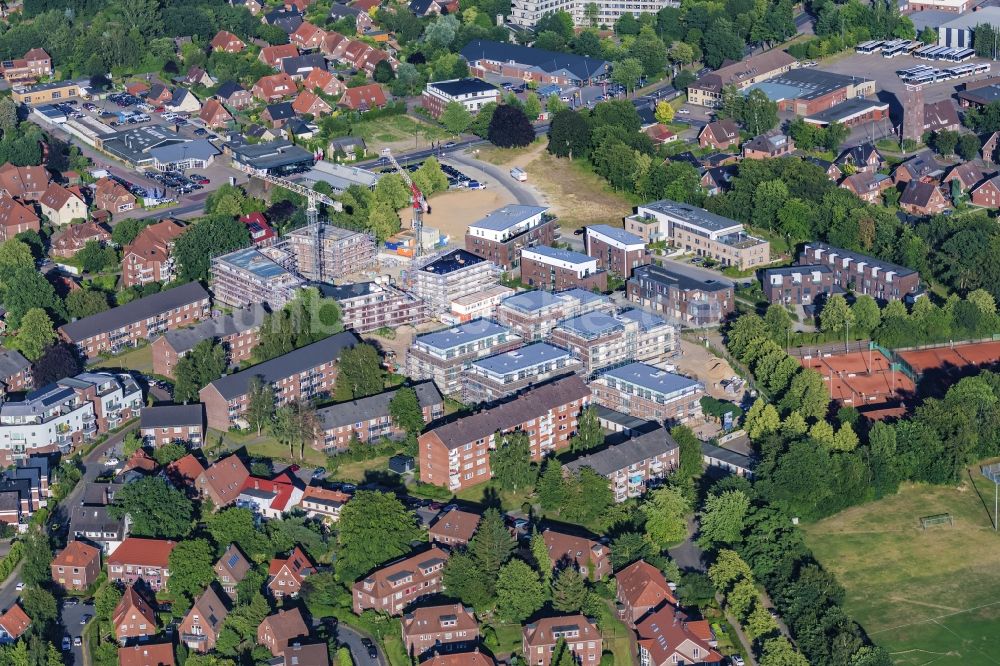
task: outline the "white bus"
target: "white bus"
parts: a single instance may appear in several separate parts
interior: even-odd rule
[[[887,46],[882,49],[882,56],[885,58],[892,58],[898,55],[902,55],[906,53],[909,42],[904,40],[902,43],[897,43],[892,46]]]
[[[951,54],[948,58],[949,61],[954,62],[964,62],[971,59],[975,54],[974,49],[965,48],[967,49],[961,49]]]
[[[882,40],[873,40],[857,45],[856,52],[862,54],[871,54],[880,51],[884,43]]]
[[[991,65],[988,63],[975,63],[974,66],[973,74],[977,75],[987,73],[991,71]]]
[[[927,84],[934,83],[936,79],[936,74],[924,74],[907,82],[913,85],[922,85]]]
[[[897,74],[900,78],[905,79],[933,70],[935,68],[925,65],[919,65],[912,68],[899,70]]]

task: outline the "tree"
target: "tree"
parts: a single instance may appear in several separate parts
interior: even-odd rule
[[[345,400],[362,398],[382,392],[384,388],[383,370],[381,364],[381,359],[375,347],[369,344],[361,343],[343,352],[339,364],[338,374],[335,381],[337,398]]]
[[[497,599],[497,614],[506,621],[519,623],[524,621],[543,605],[545,598],[544,591],[537,572],[522,560],[514,559],[502,566],[498,572],[496,585]]]
[[[579,157],[586,155],[589,149],[591,129],[589,121],[581,114],[567,109],[556,112],[551,121],[548,135],[549,139],[547,151],[556,156],[573,158],[574,154]]]
[[[197,343],[195,347],[177,361],[174,370],[175,381],[173,395],[174,402],[184,403],[199,401],[199,392],[202,388],[221,376],[225,372],[227,365],[227,357],[225,349],[215,339],[207,339]]]
[[[938,35],[936,30],[930,26],[925,26],[920,32],[918,36],[918,40],[927,45],[936,44],[938,40]]]
[[[106,293],[95,289],[76,289],[68,294],[65,299],[65,303],[68,315],[73,319],[79,319],[103,312],[109,309],[108,299]]]
[[[823,332],[832,333],[840,333],[853,323],[853,315],[843,295],[839,294],[834,294],[827,299],[820,314],[820,328]]]
[[[780,417],[776,409],[772,404],[768,403],[762,398],[758,398],[748,412],[744,421],[744,428],[752,441],[756,441],[766,435],[777,431],[780,427]]]
[[[245,416],[252,427],[255,427],[259,436],[261,435],[263,428],[273,417],[275,409],[275,397],[273,388],[270,383],[266,382],[259,376],[255,376],[249,381],[247,407]]]
[[[690,504],[678,490],[668,487],[653,490],[640,507],[646,518],[645,529],[646,537],[657,551],[661,552],[671,546],[683,540],[687,534],[686,516],[690,509]]]
[[[417,184],[422,193],[426,196],[439,192],[444,191],[448,189],[448,180],[441,168],[441,166],[437,159],[433,157],[429,157],[413,174],[414,183]]]
[[[604,444],[604,432],[600,425],[596,407],[592,405],[585,408],[579,416],[577,430],[570,442],[571,451],[575,453],[588,451]]]
[[[777,631],[778,627],[777,623],[765,607],[758,602],[746,618],[743,625],[751,640],[756,640],[762,637],[773,633]]]
[[[30,361],[39,359],[47,347],[57,339],[51,319],[43,309],[33,307],[26,312],[14,337],[8,342],[9,346],[19,351]]]
[[[531,121],[537,120],[542,111],[542,106],[537,94],[533,92],[529,92],[525,98],[523,110],[527,118]]]
[[[337,649],[336,656],[336,666],[355,666],[349,647],[343,646]]]
[[[781,404],[783,410],[796,410],[804,419],[820,419],[824,417],[828,410],[830,398],[826,383],[821,374],[814,369],[804,369],[793,377],[788,390],[782,399]]]
[[[674,117],[674,110],[671,104],[666,101],[661,101],[656,105],[655,112],[655,118],[659,123],[666,124],[670,123]]]
[[[374,69],[373,76],[374,81],[384,84],[389,83],[396,77],[391,66],[387,60],[380,60],[376,65]]]
[[[576,666],[578,662],[575,656],[567,643],[566,638],[560,637],[555,644],[550,662],[550,666]]]
[[[19,121],[17,104],[9,97],[0,98],[0,128],[5,134],[9,131],[15,129]]]
[[[932,137],[932,143],[935,150],[943,156],[948,156],[954,153],[958,143],[959,137],[958,133],[950,130],[938,130]]]
[[[398,214],[395,208],[387,202],[381,201],[376,201],[369,211],[367,226],[369,230],[373,232],[379,241],[384,241],[398,232],[401,228],[401,222]]]
[[[394,495],[375,491],[357,491],[350,502],[343,507],[339,524],[338,542],[340,546],[336,566],[338,578],[343,582],[353,581],[379,565],[408,553],[410,549],[409,544],[420,535],[413,516]]]
[[[727,594],[737,581],[751,578],[752,572],[748,564],[734,551],[726,549],[719,551],[715,563],[708,569],[708,574],[715,589],[722,594]]]
[[[21,595],[21,604],[26,614],[37,627],[43,628],[56,621],[59,615],[59,607],[55,598],[48,590],[39,586],[33,586],[25,588]]]
[[[627,93],[634,90],[643,74],[643,69],[641,61],[635,58],[626,58],[612,63],[612,81],[624,87]]]
[[[541,579],[547,588],[551,583],[553,568],[547,545],[542,534],[535,527],[533,529],[529,545],[537,570],[541,572]]]
[[[212,547],[206,539],[187,539],[176,544],[169,557],[169,567],[170,575],[167,585],[171,595],[187,597],[188,601],[192,601],[205,590],[206,586],[215,578],[214,567],[215,558]]]
[[[704,546],[710,547],[719,544],[730,546],[735,545],[741,541],[744,522],[750,510],[750,501],[744,492],[737,490],[730,490],[717,495],[710,495],[706,501],[704,508],[700,515],[700,534],[699,542]]]
[[[123,595],[121,590],[115,585],[108,584],[99,588],[95,596],[94,605],[94,609],[96,617],[106,621],[110,621]]]
[[[872,297],[868,295],[859,295],[851,306],[851,314],[854,324],[859,332],[865,335],[869,335],[879,326],[881,315],[878,305]]]
[[[759,661],[760,666],[809,666],[809,661],[796,651],[787,638],[782,636],[765,641],[763,645],[762,655]]]
[[[787,311],[781,304],[775,303],[769,305],[765,314],[764,320],[772,340],[783,346],[787,344],[789,331],[791,331],[792,323],[791,317]]]
[[[23,539],[24,555],[21,573],[21,579],[26,585],[33,586],[40,585],[47,581],[51,580],[51,570],[50,566],[53,558],[51,543],[47,534],[41,529],[31,529]]]
[[[956,150],[957,154],[965,161],[969,161],[976,158],[981,148],[981,143],[979,137],[972,133],[963,133],[958,140]]]
[[[62,342],[58,342],[47,347],[40,358],[36,360],[32,367],[32,375],[35,386],[41,387],[63,378],[74,376],[82,371],[83,365],[79,357],[79,353],[74,345]]]
[[[472,115],[462,102],[452,101],[446,105],[439,119],[442,125],[452,134],[457,136],[465,132],[471,124],[472,120]]]
[[[587,595],[587,590],[585,580],[575,566],[567,566],[560,570],[555,576],[552,582],[552,605],[556,610],[566,613],[577,613],[581,611]]]
[[[98,273],[109,267],[117,264],[117,252],[112,248],[103,246],[97,241],[91,240],[86,242],[85,246],[75,255],[75,259],[80,262],[85,273]]]
[[[177,273],[177,281],[182,282],[208,279],[211,257],[249,246],[251,242],[248,226],[229,216],[217,215],[200,219],[192,224],[176,239],[173,254],[179,267]]]
[[[184,444],[172,442],[159,445],[153,452],[153,457],[160,466],[165,466],[183,457],[187,454],[187,450]]]
[[[415,436],[421,433],[425,425],[424,415],[415,390],[408,387],[404,387],[397,390],[389,404],[389,414],[396,426],[405,431],[408,435]]]
[[[500,566],[508,560],[513,552],[515,545],[505,524],[503,517],[497,509],[491,508],[485,511],[475,534],[468,544],[468,551],[479,569],[489,576],[500,569]]]
[[[143,444],[143,440],[134,432],[129,432],[126,436],[122,443],[122,452],[125,457],[129,458],[141,448]]]
[[[108,514],[117,520],[128,514],[132,522],[131,533],[135,536],[178,539],[188,534],[192,526],[193,507],[191,502],[184,493],[169,486],[163,478],[149,477],[126,485],[118,491],[113,502],[108,509]]]
[[[562,465],[555,457],[546,459],[542,472],[539,476],[536,485],[536,495],[543,511],[556,511],[565,505],[567,494]]]
[[[531,144],[535,137],[535,133],[530,121],[523,110],[509,104],[497,106],[490,121],[487,138],[494,145],[504,148],[523,147]]]
[[[491,601],[490,588],[490,582],[496,578],[494,574],[481,571],[468,553],[460,551],[452,554],[445,565],[443,572],[443,582],[449,594],[480,611],[485,610]]]
[[[316,441],[319,436],[319,424],[314,405],[306,400],[300,399],[294,402],[286,404],[277,409],[273,420],[270,425],[270,430],[277,440],[289,447],[289,455],[294,458],[297,450],[299,459],[304,459],[304,451],[305,445]]]
[[[530,486],[535,481],[535,469],[531,462],[530,446],[527,434],[522,431],[496,435],[497,447],[490,452],[490,467],[494,478],[500,486],[516,490]]]

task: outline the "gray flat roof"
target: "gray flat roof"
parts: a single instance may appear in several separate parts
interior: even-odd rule
[[[593,404],[599,419],[611,422],[630,430],[638,430],[645,427],[657,426],[655,422],[633,416],[611,409],[599,404]]]
[[[810,120],[827,123],[832,122],[841,122],[854,116],[868,111],[874,108],[883,108],[888,109],[888,103],[883,103],[876,99],[851,98],[833,106],[825,110],[807,117]]]
[[[512,338],[516,337],[509,329],[494,322],[486,319],[478,319],[449,328],[424,334],[416,337],[415,341],[435,349],[446,350],[496,335],[506,334]]]
[[[668,395],[694,388],[699,386],[699,382],[690,378],[675,374],[666,371],[644,363],[636,362],[610,370],[602,374],[602,377],[611,377],[620,381],[626,382],[657,393]]]
[[[548,207],[513,204],[494,210],[485,217],[468,226],[497,231],[504,231],[518,224],[547,211]]]
[[[486,260],[463,249],[456,249],[440,257],[421,267],[419,270],[423,272],[435,274],[447,274],[485,262]]]
[[[560,302],[560,300],[557,295],[551,292],[540,290],[533,290],[514,294],[502,300],[502,304],[506,305],[525,312],[535,312]]]
[[[208,293],[198,282],[191,282],[128,303],[124,305],[64,325],[60,328],[70,340],[75,342],[117,329],[122,327],[201,300],[209,297]]]
[[[236,161],[258,169],[271,169],[313,161],[313,156],[311,152],[286,140],[277,140],[272,142],[253,144],[245,144],[233,147],[233,156]]]
[[[821,242],[809,242],[804,247],[804,251],[808,251],[811,248],[823,250],[826,255],[832,253],[842,258],[848,258],[856,262],[863,262],[869,265],[877,267],[884,271],[891,271],[900,276],[905,276],[917,273],[914,270],[900,265],[878,259],[874,257],[834,246]]]
[[[676,285],[678,289],[687,290],[718,291],[734,288],[734,282],[722,277],[710,277],[702,278],[693,274],[650,264],[638,267],[633,272],[633,279],[643,277],[659,282]]]
[[[632,308],[619,313],[619,318],[626,319],[637,322],[644,332],[660,326],[668,324],[664,319],[656,315],[640,309]]]
[[[191,159],[208,160],[221,152],[206,139],[196,139],[189,142],[167,145],[150,149],[149,154],[160,163],[171,163]]]
[[[526,252],[532,252],[547,258],[570,262],[576,264],[592,262],[594,258],[582,253],[570,250],[545,246],[536,246],[529,248],[523,248],[522,255]]]
[[[624,329],[624,323],[612,315],[602,312],[591,312],[562,321],[556,327],[586,338],[600,337],[613,331]]]
[[[203,404],[199,402],[185,405],[163,405],[142,407],[140,422],[140,428],[148,428],[182,426],[202,425],[204,421],[204,411]]]
[[[584,467],[588,467],[598,474],[605,476],[609,475],[645,460],[664,454],[679,447],[678,443],[674,440],[665,429],[661,427],[600,451],[582,457],[565,464],[566,469],[575,472]]]
[[[972,29],[981,24],[989,24],[996,27],[1000,25],[1000,7],[985,7],[977,11],[966,13],[940,25],[940,30],[953,29]]]
[[[848,86],[866,82],[871,80],[863,77],[835,73],[813,68],[796,68],[760,83],[755,83],[745,89],[744,94],[753,89],[758,88],[764,90],[772,100],[779,99],[798,99],[813,100]],[[773,97],[767,89],[774,89],[778,97]]]
[[[561,358],[570,356],[568,351],[544,342],[537,342],[506,352],[475,361],[471,365],[495,374],[503,374],[520,371],[534,366]]]
[[[354,346],[360,341],[352,332],[346,331],[328,337],[315,343],[300,348],[289,353],[213,381],[204,390],[212,386],[227,400],[246,394],[252,378],[260,376],[265,382],[273,382],[307,370],[321,364],[338,359],[343,351]]]
[[[265,281],[290,273],[276,262],[255,248],[251,247],[239,250],[217,257],[212,261],[224,262],[250,273]]]
[[[724,461],[736,467],[747,470],[751,469],[752,462],[751,458],[738,452],[717,446],[707,442],[701,442],[702,455]]]
[[[644,244],[643,240],[640,236],[627,232],[623,227],[615,227],[605,224],[598,224],[587,227],[588,230],[592,230],[617,241],[624,244]]]
[[[323,429],[330,429],[389,416],[389,406],[398,391],[398,389],[347,402],[334,404],[317,410],[317,416]],[[416,394],[419,404],[423,408],[442,403],[443,398],[433,382],[427,381],[416,384],[411,387]]]
[[[660,200],[639,206],[650,210],[675,217],[712,231],[720,231],[742,224],[737,221],[689,204],[668,200]]]

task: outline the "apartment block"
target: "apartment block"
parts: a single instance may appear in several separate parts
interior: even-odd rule
[[[583,371],[582,363],[568,351],[545,342],[535,342],[516,349],[471,362],[462,375],[462,401],[468,404],[492,402],[517,393],[529,387],[560,375]]]
[[[265,362],[213,381],[200,391],[200,399],[205,404],[208,427],[224,431],[234,426],[245,423],[243,416],[246,410],[251,382],[256,378],[274,388],[277,407],[302,399],[307,400],[328,395],[333,388],[337,370],[337,362],[342,352],[358,343],[358,338],[351,332],[342,332]]]
[[[825,265],[832,271],[833,284],[843,290],[871,296],[877,300],[886,301],[900,300],[918,293],[920,289],[920,275],[911,269],[866,255],[817,242],[805,244],[798,260],[799,265]]]
[[[132,301],[124,305],[65,324],[58,329],[63,340],[77,345],[88,358],[95,358],[103,352],[116,353],[151,339],[169,330],[191,325],[209,315],[210,296],[198,282],[192,282]]]
[[[285,237],[288,243],[288,247],[295,257],[297,272],[308,280],[318,282],[327,282],[369,270],[375,265],[377,246],[374,236],[370,234],[341,228],[324,222],[292,230]],[[320,249],[317,265],[317,236]]]
[[[532,666],[550,666],[555,648],[560,639],[564,640],[573,656],[574,662],[586,666],[594,665],[600,661],[603,649],[602,633],[593,621],[581,614],[567,616],[549,617],[525,625],[522,630],[522,650],[526,663]]]
[[[833,290],[833,272],[829,266],[819,264],[782,267],[763,271],[761,280],[765,296],[769,302],[787,305],[812,305],[818,297],[831,295]]]
[[[725,278],[703,277],[699,273],[668,269],[653,264],[637,268],[626,284],[626,298],[642,307],[664,315],[671,321],[694,327],[716,326],[735,309],[735,284]]]
[[[318,427],[318,437],[312,444],[313,448],[332,454],[347,449],[353,437],[365,444],[377,443],[382,439],[402,439],[406,434],[393,420],[390,414],[390,404],[399,390],[393,390],[379,394],[328,406],[317,410]],[[444,415],[444,400],[432,381],[413,385],[426,424]]]
[[[642,238],[645,242],[666,241],[668,245],[702,257],[710,258],[725,266],[735,266],[741,270],[770,263],[770,251],[769,242],[746,233],[741,223],[694,206],[669,200],[661,200],[637,207],[637,213],[625,219],[625,230]]]
[[[483,290],[475,294],[464,296],[452,301],[450,315],[442,316],[443,320],[455,323],[463,323],[478,319],[495,319],[496,311],[503,299],[517,292],[513,289],[499,284]]]
[[[589,383],[595,402],[606,407],[641,419],[663,423],[684,422],[702,415],[700,400],[705,393],[703,386],[695,380],[642,363],[633,363],[606,371]]]
[[[584,577],[596,582],[612,573],[609,547],[592,539],[546,528],[541,535],[548,551],[549,565],[554,568],[559,568],[565,566],[574,566]]]
[[[473,361],[517,348],[523,343],[522,339],[506,328],[483,318],[442,330],[416,336],[407,353],[406,364],[406,374],[413,380],[432,380],[444,394],[456,396],[462,393],[462,373]]]
[[[480,79],[472,78],[461,78],[427,83],[421,98],[421,106],[435,118],[439,118],[449,104],[453,102],[459,103],[472,114],[476,114],[485,105],[492,102],[499,103],[500,99],[500,92],[495,86]]]
[[[273,311],[279,310],[296,296],[297,292],[306,285],[306,281],[288,270],[256,248],[250,247],[212,258],[210,287],[214,296],[217,301],[238,307],[244,308],[256,303],[267,303]]]
[[[564,470],[572,474],[587,467],[596,473],[609,479],[610,486],[616,502],[621,502],[644,495],[651,482],[661,481],[678,466],[679,446],[665,429],[661,427],[592,454],[585,455],[564,465]]]
[[[432,547],[426,551],[381,567],[368,576],[355,582],[352,587],[353,609],[356,614],[360,614],[365,610],[370,609],[396,616],[402,615],[407,606],[423,597],[441,592],[443,569],[450,555],[439,547]]]
[[[175,276],[175,262],[172,256],[172,251],[176,240],[186,229],[184,224],[172,219],[167,219],[143,229],[130,244],[126,245],[123,251],[122,266],[122,279],[125,287],[140,286],[153,282],[169,283]]]
[[[129,586],[140,580],[144,581],[154,592],[165,588],[169,572],[169,556],[176,545],[175,541],[134,537],[128,537],[107,558],[108,579]]]
[[[613,313],[616,309],[609,297],[574,287],[568,290],[555,293],[543,290],[533,290],[516,294],[502,300],[497,309],[497,321],[511,330],[526,341],[537,341],[547,339],[556,325],[562,320],[595,312]]]
[[[321,285],[322,296],[335,299],[341,310],[341,320],[345,328],[351,329],[359,333],[366,333],[383,328],[395,329],[401,326],[420,324],[427,319],[426,308],[422,301],[392,285],[375,282],[363,282],[338,285]]]
[[[562,321],[552,330],[551,343],[567,350],[583,363],[583,372],[589,375],[603,368],[631,361],[641,361],[649,363],[662,363],[677,351],[676,329],[657,316],[638,309],[631,309],[612,315],[600,312],[593,312]]]
[[[5,465],[24,459],[34,453],[51,453],[56,451],[67,454],[80,445],[136,416],[143,404],[142,392],[131,376],[88,372],[64,379],[29,393],[22,400],[0,403],[0,460]]]
[[[550,245],[556,240],[557,226],[556,218],[548,213],[548,207],[511,204],[493,211],[481,220],[469,225],[465,238],[465,249],[475,255],[491,261],[506,271],[510,271],[520,266],[521,251],[525,248],[540,245]]]
[[[172,378],[176,363],[199,343],[208,340],[217,340],[226,351],[228,364],[233,366],[249,360],[260,339],[260,329],[268,313],[267,309],[261,304],[253,304],[248,307],[202,320],[193,326],[166,331],[163,335],[155,339],[151,345],[153,354],[153,370],[156,374]]]
[[[530,286],[552,291],[574,288],[607,291],[607,271],[599,270],[597,260],[585,254],[569,250],[543,246],[537,246],[521,251],[521,281]]]
[[[578,414],[590,401],[590,390],[578,376],[573,375],[533,387],[513,400],[459,419],[423,433],[419,438],[420,480],[455,491],[487,481],[491,478],[488,452],[496,446],[496,435],[516,431],[524,431],[528,436],[533,460],[538,461],[550,453],[567,447],[571,436],[576,432]]]
[[[586,253],[597,260],[598,268],[615,274],[623,278],[630,277],[634,268],[650,263],[650,258],[646,248],[646,243],[642,237],[627,231],[624,228],[601,224],[586,227],[585,239]]]
[[[205,425],[204,406],[200,403],[179,405],[142,406],[140,421],[140,433],[146,445],[154,448],[171,443],[189,444],[195,448],[200,448],[204,441]]]
[[[510,20],[513,24],[525,27],[534,27],[543,16],[554,11],[565,11],[571,15],[575,24],[584,27],[613,25],[622,15],[629,14],[637,18],[643,14],[654,14],[666,7],[677,7],[677,0],[640,0],[627,5],[609,0],[599,0],[593,3],[582,0],[513,0]],[[596,10],[596,14],[592,14],[591,4]]]
[[[101,550],[80,541],[70,541],[63,550],[56,554],[51,563],[52,581],[65,590],[81,591],[86,589],[97,580],[101,572]]]
[[[477,644],[480,635],[478,622],[471,608],[467,608],[460,604],[449,604],[445,605],[420,607],[402,617],[402,639],[408,653],[419,660],[433,653],[444,654],[469,650]]]
[[[33,387],[34,383],[31,364],[18,350],[0,349],[0,397],[8,393],[25,391]]]
[[[491,262],[462,249],[457,249],[438,257],[431,257],[416,265],[407,275],[407,290],[412,294],[426,303],[431,316],[450,312],[452,302],[458,298],[479,292],[496,284],[500,275],[500,268]]]

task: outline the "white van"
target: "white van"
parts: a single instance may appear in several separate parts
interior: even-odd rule
[[[524,170],[514,167],[516,168],[511,169],[510,172],[511,177],[520,182],[523,182],[527,180],[527,174]]]

